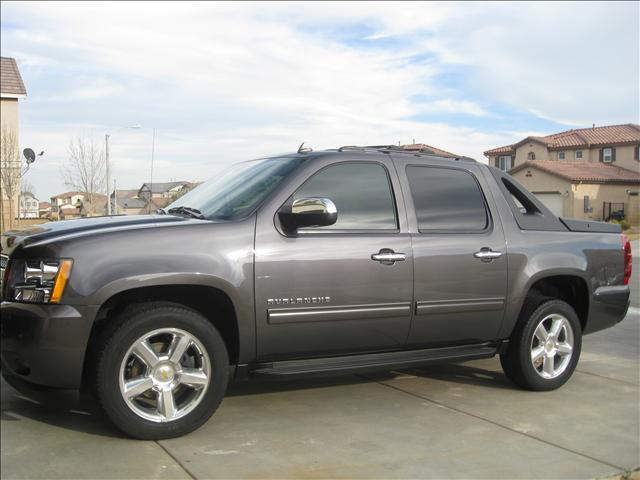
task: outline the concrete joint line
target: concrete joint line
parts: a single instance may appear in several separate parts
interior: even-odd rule
[[[548,441],[527,433],[519,431],[473,413],[447,405],[419,394],[407,391],[395,386],[371,378],[360,374],[361,377],[392,389],[432,403],[442,407],[489,423],[498,427],[517,434],[523,435],[534,440],[544,443],[548,445],[602,464],[614,468],[619,471],[625,471],[627,468],[615,465],[606,461],[595,458],[588,455]]]
[[[170,458],[176,462],[191,479],[196,480],[197,480],[197,477],[176,457],[163,445],[158,441],[154,441],[154,443],[158,445]]]
[[[639,386],[637,383],[629,382],[627,381],[609,377],[594,373],[580,370],[576,369],[575,371],[581,374],[585,374],[588,375],[593,376],[607,380],[621,383],[632,386],[637,388]]]

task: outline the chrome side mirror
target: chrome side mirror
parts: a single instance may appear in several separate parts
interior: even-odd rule
[[[298,228],[311,227],[317,227],[333,225],[337,220],[338,213],[335,205],[329,198],[302,198],[293,201],[290,207],[285,205],[279,212],[279,218],[286,235],[296,235]]]

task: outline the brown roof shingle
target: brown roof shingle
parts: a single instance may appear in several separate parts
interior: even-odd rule
[[[0,96],[4,97],[6,95],[10,96],[23,95],[27,94],[26,89],[21,76],[17,65],[15,59],[6,57],[0,57]]]
[[[538,169],[545,172],[565,179],[572,182],[603,183],[640,184],[640,173],[616,166],[601,163],[553,161],[545,160],[537,160],[535,161],[528,161],[512,169],[509,173],[512,174],[525,169]]]
[[[517,147],[529,141],[533,141],[544,144],[550,150],[560,150],[566,148],[577,148],[581,147],[588,148],[598,146],[629,144],[640,143],[640,126],[635,124],[623,124],[570,130],[541,137],[531,136],[524,139],[517,143],[492,149],[484,152],[486,156],[495,155],[501,153],[513,153]]]

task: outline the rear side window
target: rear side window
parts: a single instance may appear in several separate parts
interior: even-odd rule
[[[338,214],[337,223],[329,226],[304,228],[309,230],[397,230],[397,224],[394,201],[389,178],[386,170],[382,165],[375,163],[359,163],[355,162],[338,164],[327,167],[318,172],[305,182],[293,196],[294,200],[309,197],[319,197],[331,199],[336,206]]]
[[[485,230],[488,226],[488,216],[484,198],[477,181],[470,173],[458,169],[420,166],[408,166],[406,171],[415,208],[420,232],[477,232]]]

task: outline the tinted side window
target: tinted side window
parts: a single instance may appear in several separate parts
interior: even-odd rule
[[[394,202],[388,176],[385,168],[378,164],[370,163],[345,163],[330,166],[320,171],[307,180],[293,196],[294,200],[307,197],[319,197],[328,198],[335,203],[338,213],[337,221],[334,225],[312,228],[316,230],[397,230]]]
[[[484,198],[477,182],[471,174],[463,170],[444,168],[416,166],[408,166],[406,171],[415,207],[419,231],[482,231],[488,227],[488,218]]]

